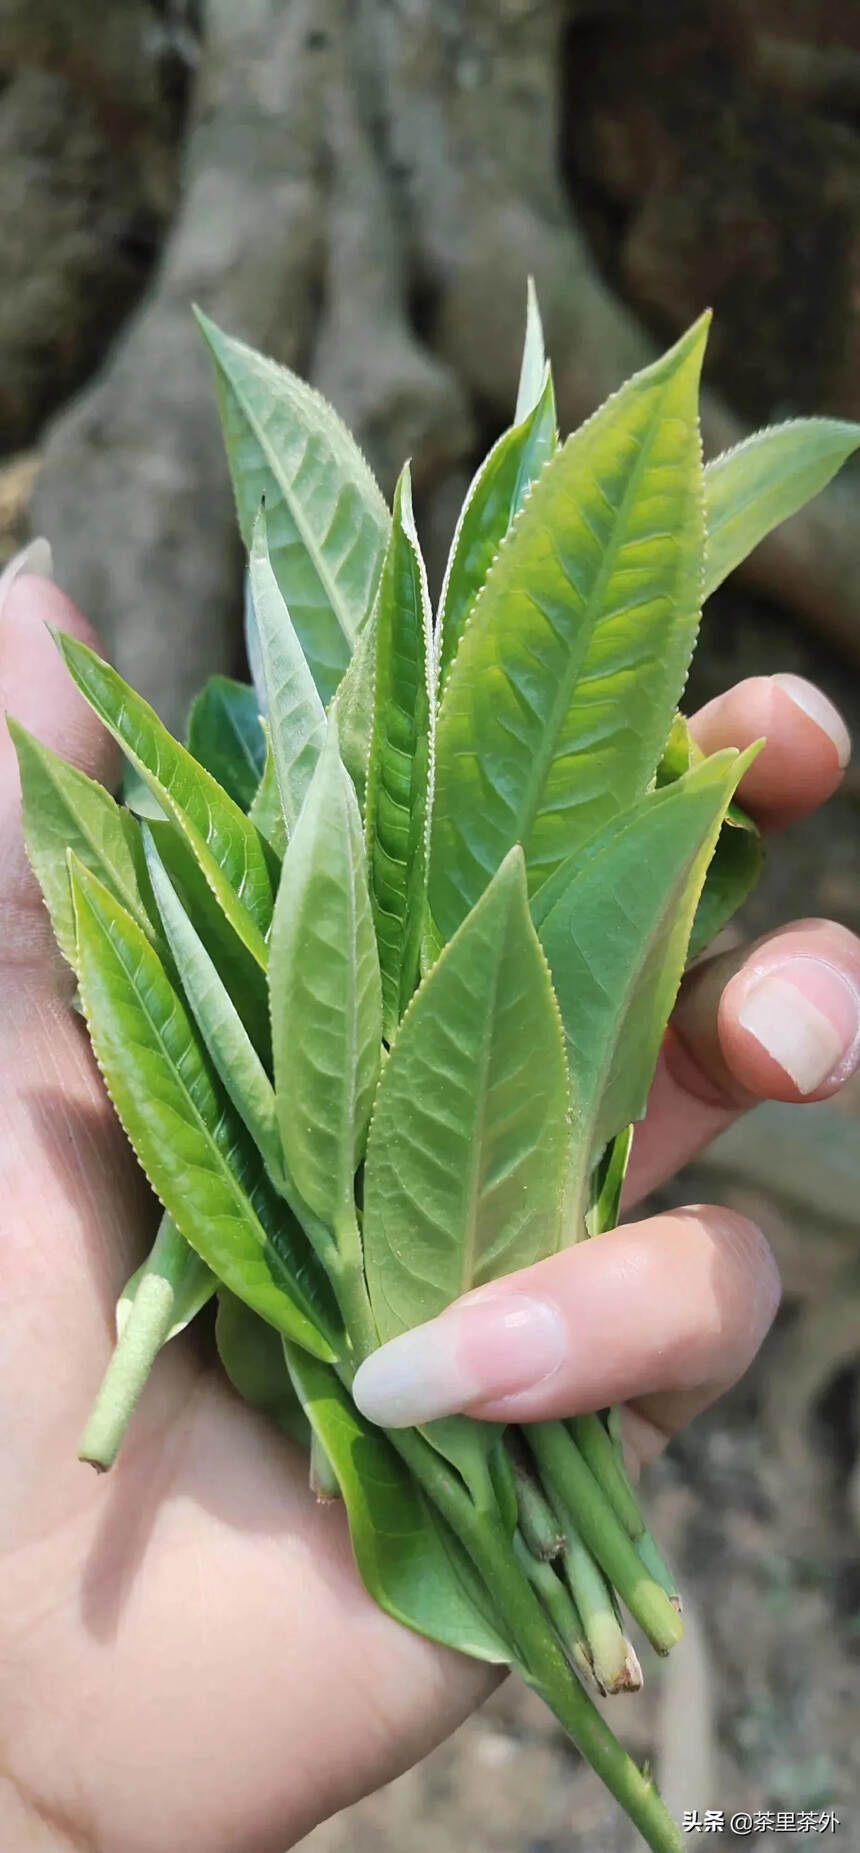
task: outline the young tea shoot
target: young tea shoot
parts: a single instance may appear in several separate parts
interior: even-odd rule
[[[624,1614],[665,1654],[682,1635],[679,1597],[625,1473],[617,1410],[517,1430],[461,1417],[386,1433],[363,1418],[350,1395],[357,1366],[381,1343],[439,1313],[461,1294],[615,1226],[628,1154],[684,968],[742,903],[760,871],[761,842],[734,795],[755,750],[702,755],[679,711],[704,599],[770,530],[823,488],[860,441],[860,427],[827,419],[793,420],[703,466],[697,403],[708,316],[562,442],[533,286],[514,421],[476,472],[459,519],[434,614],[405,466],[390,510],[348,430],[311,387],[199,317],[212,358],[247,565],[246,624],[252,684],[214,676],[194,702],[184,745],[112,668],[72,637],[57,638],[71,676],[126,756],[122,803],[11,723],[21,768],[26,841],[111,1099],[163,1211],[153,1247],[117,1305],[117,1345],[81,1442],[81,1456],[103,1470],[113,1463],[156,1354],[217,1296],[217,1353],[234,1390],[305,1449],[316,1496],[344,1500],[358,1572],[375,1600],[401,1623],[461,1652],[514,1668],[543,1696],[655,1853],[678,1853],[682,1840],[651,1779],[625,1753],[590,1696],[638,1689],[643,1677]]]

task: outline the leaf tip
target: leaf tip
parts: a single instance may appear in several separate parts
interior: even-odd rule
[[[414,526],[412,493],[411,458],[407,458],[403,464],[395,488],[392,506],[395,520],[399,518],[404,527]]]
[[[665,371],[668,375],[676,374],[687,362],[696,375],[701,369],[714,311],[707,307],[655,364],[654,371],[659,378]],[[645,369],[646,376],[655,377],[651,369]]]
[[[761,736],[737,755],[739,767],[737,783],[741,780],[767,744],[767,736]]]
[[[686,338],[691,353],[695,353],[703,358],[709,336],[714,314],[712,307],[706,307],[693,323],[688,331]]]
[[[265,494],[262,494],[252,525],[249,552],[249,565],[253,571],[254,566],[262,560],[269,562],[269,552]]]
[[[490,885],[485,891],[485,896],[493,892],[496,896],[503,895],[510,906],[520,898],[528,912],[527,867],[524,849],[522,843],[515,843],[507,852],[500,863]]]
[[[195,299],[191,304],[191,312],[208,346],[214,351],[218,342],[222,337],[222,331],[218,326],[207,314]]]
[[[67,666],[74,672],[74,665],[78,660],[98,659],[95,652],[80,639],[56,626],[48,626],[49,633]]]
[[[522,843],[516,842],[512,846],[503,860],[500,869],[509,869],[516,877],[521,873],[524,874],[526,866],[524,849]]]

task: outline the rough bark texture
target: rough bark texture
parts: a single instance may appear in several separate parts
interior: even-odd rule
[[[91,388],[58,418],[50,434],[32,519],[53,536],[61,579],[101,625],[121,665],[176,722],[205,667],[230,666],[238,647],[239,567],[207,368],[188,309],[195,298],[226,327],[311,373],[355,428],[387,488],[411,454],[433,575],[480,439],[490,438],[509,416],[520,349],[525,275],[536,277],[555,365],[562,422],[569,427],[658,346],[602,269],[572,207],[569,183],[574,69],[585,46],[595,74],[595,108],[579,140],[585,164],[611,142],[603,189],[630,190],[629,96],[612,76],[601,34],[624,16],[623,6],[606,17],[548,0],[256,0],[242,8],[210,0],[205,13],[172,225],[148,293]],[[749,569],[752,580],[855,648],[860,525],[857,490],[849,484],[764,549]],[[95,70],[82,66],[59,0],[41,0],[42,54],[53,68],[35,81],[72,86],[103,134],[128,113],[127,159],[151,145],[160,92],[126,48],[156,10],[141,1],[125,10],[101,3],[111,29]],[[670,308],[685,319],[701,301],[679,230],[682,286],[647,230],[671,180],[680,135],[660,108],[660,69],[650,77],[657,102],[618,282],[668,324],[664,272],[673,278]],[[713,450],[741,435],[738,421],[712,396],[706,407],[707,442]],[[164,212],[173,182],[141,160],[146,210]],[[92,295],[91,265],[81,256],[79,296]],[[118,264],[111,284],[117,298],[134,293]],[[707,52],[710,13],[686,62]],[[125,181],[103,203],[106,216],[129,194]],[[781,85],[800,82],[770,49]],[[83,309],[71,343],[87,347]]]
[[[91,373],[101,359],[107,341],[134,304],[146,282],[176,203],[178,152],[189,75],[197,43],[180,0],[161,7],[148,0],[122,7],[100,0],[87,7],[87,32],[81,32],[79,15],[60,0],[31,0],[26,6],[6,0],[0,8],[0,425],[5,447],[31,439],[41,418]]]

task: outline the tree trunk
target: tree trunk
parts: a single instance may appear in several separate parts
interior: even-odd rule
[[[54,424],[34,502],[34,523],[54,541],[59,579],[99,625],[122,671],[148,694],[172,724],[181,725],[191,693],[209,670],[235,667],[240,649],[240,559],[208,368],[189,308],[195,299],[223,326],[311,375],[354,428],[387,489],[411,455],[431,573],[438,581],[444,545],[473,462],[477,436],[487,441],[511,416],[522,335],[526,276],[534,273],[554,364],[562,426],[571,427],[655,351],[651,339],[599,274],[566,195],[559,168],[562,44],[568,9],[556,0],[255,0],[244,8],[209,0],[183,163],[181,199],[154,284],[94,386]],[[750,577],[855,645],[860,535],[856,488],[848,484],[764,547],[748,568]],[[724,406],[705,401],[706,442],[714,450],[742,435]]]

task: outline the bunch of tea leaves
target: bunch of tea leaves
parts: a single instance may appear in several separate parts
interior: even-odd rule
[[[562,443],[533,291],[515,417],[471,482],[433,613],[405,468],[390,511],[348,431],[313,389],[199,317],[211,354],[248,566],[247,627],[253,686],[214,676],[194,703],[184,746],[113,669],[71,636],[57,640],[73,679],[126,755],[122,803],[16,726],[27,843],[112,1101],[164,1212],[152,1251],[119,1300],[116,1348],[81,1445],[82,1459],[110,1467],[157,1352],[217,1295],[217,1351],[234,1388],[308,1451],[311,1486],[346,1503],[357,1567],[376,1602],[403,1623],[464,1653],[513,1666],[541,1693],[655,1850],[681,1843],[651,1779],[627,1757],[588,1695],[637,1688],[642,1677],[624,1611],[662,1654],[681,1637],[680,1601],[626,1476],[616,1410],[515,1430],[459,1418],[386,1434],[363,1419],[349,1393],[357,1365],[380,1343],[437,1314],[460,1294],[615,1225],[633,1124],[643,1114],[659,1047],[686,962],[739,906],[759,872],[760,841],[733,796],[752,754],[701,755],[678,711],[704,598],[765,534],[823,486],[858,443],[858,427],[815,418],[763,432],[703,470],[697,410],[707,317]]]

